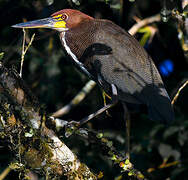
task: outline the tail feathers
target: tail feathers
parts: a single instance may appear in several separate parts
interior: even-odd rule
[[[167,125],[167,124],[171,123],[174,119],[174,113],[171,103],[170,98],[166,96],[159,96],[154,99],[152,97],[152,101],[148,104],[148,108],[149,118],[155,121],[158,121],[163,123]]]

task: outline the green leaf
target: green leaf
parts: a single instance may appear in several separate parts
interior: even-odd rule
[[[169,127],[171,128],[166,129],[166,131],[165,131],[163,136],[164,138],[165,139],[166,139],[173,135],[179,131],[179,127],[173,126]]]
[[[152,33],[151,34],[151,30],[147,25],[146,27],[140,28],[138,32],[140,33],[144,33],[144,34],[141,39],[140,42],[141,45],[144,46],[150,37]]]
[[[1,52],[0,55],[0,60],[2,60],[4,56],[4,52]]]

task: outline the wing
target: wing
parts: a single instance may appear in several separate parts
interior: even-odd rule
[[[136,97],[142,103],[146,103],[146,99],[140,98],[141,96],[140,92],[142,91],[144,86],[151,85],[156,86],[163,85],[161,78],[152,60],[146,52],[140,45],[136,39],[123,30],[118,26],[114,24],[109,21],[105,21],[102,27],[104,28],[99,28],[95,35],[95,43],[100,44],[100,48],[95,48],[95,53],[90,50],[90,54],[93,54],[92,59],[88,58],[90,60],[87,62],[92,62],[93,69],[98,70],[97,74],[100,74],[102,80],[106,80],[110,84],[114,84],[119,90],[123,92],[128,93]],[[104,51],[104,49],[109,49],[109,51]],[[99,53],[99,49],[102,52],[106,53]],[[135,96],[138,92],[139,96]],[[87,48],[88,50],[91,46]]]
[[[118,26],[109,21],[106,24],[106,20],[101,29],[100,27],[95,36],[95,42],[100,44],[101,48],[99,48],[98,53],[93,53],[89,62],[93,62],[90,65],[91,73],[96,73],[97,75],[99,84],[103,87],[105,91],[109,92],[112,85],[117,88],[118,96],[119,99],[127,102],[134,103],[139,103],[146,104],[149,108],[150,117],[155,120],[166,122],[173,119],[173,111],[171,106],[170,99],[165,89],[161,78],[152,60],[145,50],[140,45],[136,39],[123,30]],[[100,51],[104,53],[99,53]]]

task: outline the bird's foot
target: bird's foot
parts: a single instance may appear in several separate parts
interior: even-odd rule
[[[80,126],[80,122],[78,121],[72,121],[68,122],[68,123],[65,128],[65,135],[67,138],[73,134]]]

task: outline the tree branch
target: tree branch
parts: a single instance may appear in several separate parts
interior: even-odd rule
[[[182,88],[186,88],[184,87],[188,84],[188,80],[187,80],[183,83],[184,84],[180,86],[175,95],[172,101],[171,102],[171,103],[173,106],[175,102],[179,96],[180,92],[184,89]]]
[[[129,159],[124,156],[116,150],[117,149],[113,146],[113,142],[104,137],[103,133],[99,133],[92,130],[88,130],[87,128],[79,128],[75,126],[70,122],[56,118],[50,118],[50,124],[51,128],[53,126],[58,131],[63,130],[61,129],[66,129],[66,132],[64,133],[68,134],[68,136],[72,135],[74,133],[82,137],[88,141],[89,143],[94,144],[100,147],[102,153],[110,159],[114,164],[118,164],[122,172],[126,172],[128,175],[129,176],[135,176],[133,177],[139,180],[146,180],[146,178],[139,170],[135,169],[133,165],[129,160]],[[83,119],[87,119],[87,116],[86,118]]]
[[[85,164],[81,163],[74,153],[57,137],[53,130],[48,129],[45,125],[45,122],[48,117],[43,113],[38,102],[37,98],[33,96],[31,92],[26,86],[22,80],[17,72],[6,69],[0,62],[0,115],[5,123],[4,130],[7,139],[10,145],[11,149],[15,152],[18,159],[17,165],[15,169],[19,169],[21,171],[26,171],[26,167],[29,167],[29,169],[44,175],[47,177],[58,177],[62,176],[73,177],[77,177],[77,179],[96,179],[96,177],[89,169]]]
[[[146,18],[138,22],[129,29],[129,33],[132,35],[136,34],[136,33],[141,27],[145,26],[154,22],[159,22],[161,19],[160,14],[156,14],[156,15]]]
[[[59,117],[66,114],[70,112],[71,109],[82,101],[86,96],[86,95],[90,93],[93,88],[94,88],[96,84],[93,80],[89,80],[77,95],[71,100],[69,104],[66,105],[57,111],[52,114],[53,117]]]

